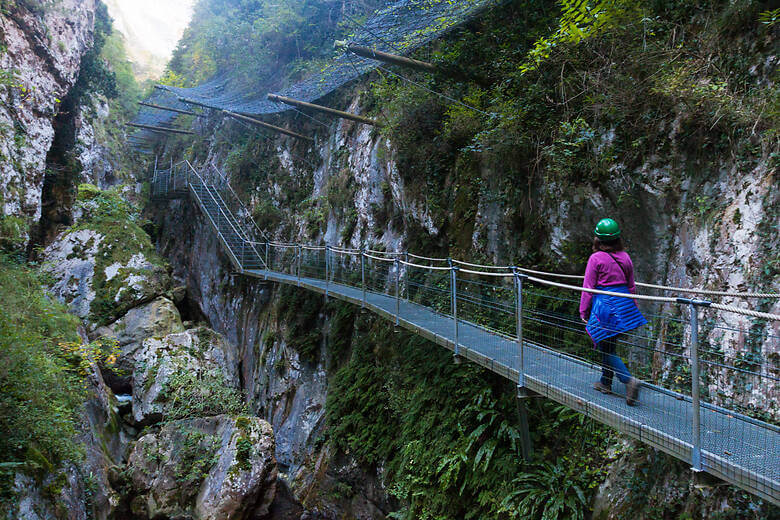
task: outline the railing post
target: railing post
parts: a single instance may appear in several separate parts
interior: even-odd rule
[[[691,300],[690,307],[691,345],[690,349],[692,386],[692,405],[693,445],[691,461],[693,471],[697,472],[701,471],[701,448],[700,415],[699,376],[698,347],[698,308],[695,302]]]
[[[523,329],[523,318],[522,313],[523,309],[522,298],[522,290],[523,280],[528,276],[520,273],[515,266],[512,269],[514,275],[516,298],[515,304],[516,312],[516,334],[518,346],[519,363],[518,368],[518,380],[517,384],[519,390],[525,387],[524,375],[524,352]]]
[[[325,244],[325,294],[326,302],[328,297],[329,291],[330,264],[329,245]]]
[[[301,265],[301,261],[302,247],[299,243],[299,245],[297,245],[296,266],[296,270],[298,285],[300,288],[301,276],[301,271],[300,273]]]
[[[265,267],[266,269],[265,280],[268,280],[268,271],[270,271],[270,267],[268,262],[269,258],[269,244],[268,240],[266,240],[265,247]]]
[[[448,257],[448,262],[450,265],[451,278],[450,282],[451,288],[451,307],[453,316],[454,328],[454,356],[458,361],[459,357],[459,328],[457,306],[457,273],[459,269],[458,266],[452,265],[452,260]]]
[[[690,320],[691,334],[690,349],[692,416],[692,443],[691,464],[693,472],[698,472],[702,471],[701,451],[701,433],[700,392],[700,371],[698,353],[699,332],[698,315],[698,308],[711,306],[710,301],[684,298],[677,298],[677,303],[688,305],[690,310]]]
[[[241,251],[240,258],[239,262],[240,270],[243,271],[245,262],[245,253],[246,241],[242,239],[241,246]]]
[[[395,322],[395,327],[398,328],[400,324],[399,318],[400,310],[400,295],[399,291],[400,273],[400,260],[397,254],[394,259],[395,271],[395,297],[396,301]]]
[[[361,275],[362,301],[361,305],[361,309],[365,309],[366,299],[366,295],[365,272],[365,251],[362,247],[360,253]]]
[[[406,277],[404,287],[404,297],[407,301],[409,298],[409,283],[408,279],[409,275],[409,267],[407,264],[405,267]],[[408,251],[404,251],[404,261],[408,264],[409,262],[409,255]]]

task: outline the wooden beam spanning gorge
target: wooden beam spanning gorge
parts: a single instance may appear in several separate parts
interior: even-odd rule
[[[346,45],[346,50],[362,57],[383,62],[390,64],[397,65],[427,72],[437,72],[437,67],[431,63],[413,59],[380,51],[367,47],[352,44]]]
[[[138,102],[139,105],[156,109],[178,113],[188,115],[199,117],[204,117],[203,115],[190,111],[175,108],[171,107],[167,107],[151,103],[143,102]]]
[[[190,135],[194,135],[194,132],[186,130],[155,126],[135,123],[126,123],[127,126],[158,132],[165,133],[167,132],[172,133]]]
[[[377,126],[380,126],[380,123],[370,118],[338,110],[320,105],[318,105],[270,93],[267,96],[269,100],[303,108],[306,108],[326,113],[334,116],[351,120],[361,123]]]
[[[294,132],[284,128],[273,125],[246,115],[224,110],[223,112],[230,117],[251,123],[266,129],[299,139],[308,141],[313,143],[315,139]]]

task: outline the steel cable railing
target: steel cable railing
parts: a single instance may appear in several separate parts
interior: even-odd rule
[[[363,305],[375,305],[379,296],[395,302],[386,307],[398,323],[411,320],[409,312],[432,312],[451,328],[434,331],[438,337],[446,337],[456,354],[471,358],[516,381],[519,387],[544,388],[547,396],[563,400],[561,392],[576,392],[578,388],[588,388],[603,363],[598,359],[577,312],[579,293],[586,292],[634,299],[649,322],[643,327],[619,336],[616,352],[627,361],[632,373],[642,380],[647,402],[637,409],[620,408],[619,419],[598,416],[601,420],[630,432],[638,424],[644,441],[691,462],[694,468],[707,470],[766,497],[776,492],[780,473],[777,462],[780,447],[777,409],[771,405],[780,397],[780,369],[773,353],[780,350],[780,338],[773,334],[771,324],[780,321],[780,316],[685,298],[624,294],[579,287],[528,274],[521,268],[482,270],[479,264],[429,257],[404,252],[268,242],[253,244],[263,253],[268,271],[258,270],[258,274],[266,277],[275,272],[291,275],[302,285],[324,280],[326,294],[343,286],[359,289]],[[172,170],[155,170],[153,188],[167,190],[170,183],[161,182]],[[712,311],[751,318],[749,323],[726,321]],[[605,405],[592,397],[582,398],[594,415]],[[616,394],[625,393],[624,386],[616,381]],[[211,223],[219,231],[220,225],[232,225],[225,216],[226,222]],[[448,263],[444,265],[426,265],[416,262]]]

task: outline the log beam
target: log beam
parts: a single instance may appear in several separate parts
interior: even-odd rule
[[[167,133],[165,132],[180,134],[190,135],[194,135],[194,132],[186,130],[163,127],[133,123],[126,123],[127,126],[158,132]]]
[[[267,96],[269,100],[303,108],[306,108],[326,113],[334,116],[351,120],[361,123],[377,126],[381,124],[375,120],[365,117],[331,108],[294,99],[269,93]]]
[[[200,106],[206,108],[214,110],[220,110],[212,106],[205,103],[182,97],[178,97],[177,99],[182,102],[192,105]]]
[[[299,139],[308,141],[314,144],[314,139],[294,132],[284,128],[273,125],[246,115],[224,110],[223,112],[230,117],[251,123],[266,129]]]
[[[401,66],[432,73],[437,71],[437,67],[431,63],[413,59],[380,51],[367,47],[352,44],[346,45],[346,50],[362,57],[379,61],[390,64]]]
[[[194,112],[175,108],[171,107],[167,107],[151,103],[143,102],[138,102],[139,105],[156,109],[178,113],[188,115],[199,117],[205,117],[201,114],[198,114]]]

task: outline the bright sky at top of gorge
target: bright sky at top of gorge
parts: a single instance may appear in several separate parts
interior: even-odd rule
[[[192,15],[194,0],[104,0],[114,21],[114,28],[124,36],[128,55],[132,63],[135,74],[139,80],[155,79],[161,76],[168,61]]]

